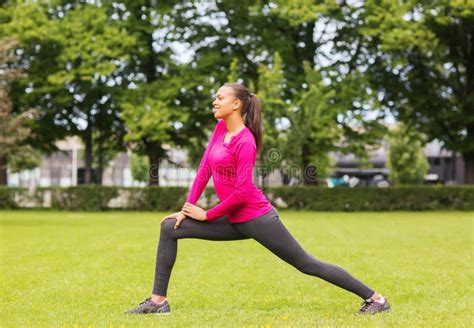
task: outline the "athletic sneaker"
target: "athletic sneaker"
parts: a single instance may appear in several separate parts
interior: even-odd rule
[[[361,305],[363,305],[361,309],[356,313],[358,315],[375,314],[375,313],[387,311],[388,312],[391,310],[390,305],[387,299],[386,297],[383,303],[376,302],[371,299],[367,299],[362,302]]]
[[[160,304],[156,304],[155,302],[151,301],[151,296],[134,308],[124,313],[127,314],[169,314],[171,313],[170,306],[167,300]]]

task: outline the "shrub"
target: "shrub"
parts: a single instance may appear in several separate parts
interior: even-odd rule
[[[474,210],[474,186],[443,186],[423,185],[405,186],[382,188],[370,187],[354,188],[338,187],[334,188],[302,186],[292,187],[275,187],[265,189],[265,194],[275,207],[299,210],[332,211],[380,211],[403,210]],[[65,188],[39,188],[32,193],[24,188],[0,187],[0,208],[4,209],[30,207],[88,211],[98,211],[110,209],[116,209],[146,211],[179,211],[186,200],[188,188],[184,187],[161,187],[127,188],[89,185]],[[197,204],[204,208],[209,208],[217,204],[218,200],[212,188],[208,187]]]

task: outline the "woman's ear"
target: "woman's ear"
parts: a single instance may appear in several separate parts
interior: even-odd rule
[[[239,103],[241,103],[241,101],[239,99],[235,99],[234,101],[233,110],[238,110],[239,108]]]

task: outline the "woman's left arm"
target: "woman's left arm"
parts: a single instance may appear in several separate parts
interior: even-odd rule
[[[206,216],[207,220],[212,221],[231,212],[244,204],[249,196],[249,191],[253,186],[253,170],[256,158],[256,146],[254,142],[244,141],[236,145],[235,153],[234,154],[236,162],[236,179],[235,188],[232,193],[221,202],[206,212]]]
[[[207,220],[206,215],[206,211],[198,206],[194,205],[190,203],[186,202],[183,206],[182,208],[182,212],[187,216],[199,221],[205,221]]]

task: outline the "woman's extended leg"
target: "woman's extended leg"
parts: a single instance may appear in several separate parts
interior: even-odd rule
[[[189,238],[193,238],[219,241],[248,239],[250,238],[236,230],[228,221],[227,217],[224,216],[214,221],[199,221],[192,219],[187,219],[183,221],[178,229],[173,229],[177,219],[167,219],[161,223],[161,230],[156,259],[156,264],[154,284],[152,295],[166,296],[169,281],[172,269],[176,259],[177,253],[177,243],[178,239]]]
[[[346,271],[338,266],[320,261],[315,258],[306,252],[289,232],[280,220],[277,212],[274,210],[265,215],[256,219],[242,223],[233,224],[236,229],[243,234],[253,238],[283,260],[292,265],[305,274],[316,276],[353,293],[364,299],[370,298],[374,293],[374,291],[352,276]]]

